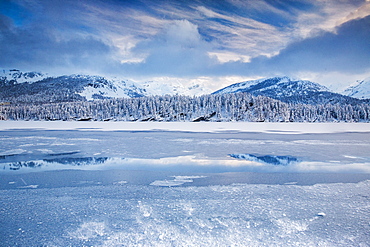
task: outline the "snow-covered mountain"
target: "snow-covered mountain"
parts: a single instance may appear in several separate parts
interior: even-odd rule
[[[294,79],[284,76],[286,77],[275,77],[236,83],[212,93],[214,94],[218,94],[242,92],[246,92],[255,95],[261,95],[280,100],[284,102],[293,103],[318,104],[333,103],[345,103],[347,104],[358,103],[359,100],[339,94],[331,92],[324,86],[310,81],[304,80]]]
[[[59,76],[53,77],[37,72],[23,72],[15,70],[1,70],[0,77],[0,101],[11,102],[52,102],[75,101],[111,98],[130,98],[157,95],[200,95],[210,93],[204,87],[194,83],[188,87],[177,81],[166,80],[165,83],[158,81],[135,82],[131,80],[112,77],[108,78],[101,76],[79,75]]]
[[[343,95],[345,95],[356,98],[361,99],[370,99],[370,77],[363,80],[358,80],[355,85],[349,87],[342,92]]]
[[[43,74],[39,72],[21,72],[20,70],[14,69],[6,70],[1,68],[0,73],[0,83],[4,83],[13,84],[28,82],[30,83],[34,82],[39,81],[48,77],[47,74]]]

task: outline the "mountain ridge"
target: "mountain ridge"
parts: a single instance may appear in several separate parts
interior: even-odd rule
[[[52,76],[38,72],[23,72],[17,69],[5,70],[0,70],[0,102],[41,103],[76,101],[82,101],[98,99],[123,98],[132,98],[159,95],[176,95],[197,96],[207,94],[209,90],[196,83],[186,87],[178,81],[174,81],[166,83],[155,81],[137,82],[130,80],[111,77],[72,74],[74,75]],[[288,103],[319,104],[325,104],[329,103],[334,104],[354,104],[370,102],[370,100],[365,98],[366,93],[365,91],[359,99],[355,97],[368,88],[370,93],[370,80],[361,81],[350,90],[350,88],[341,94],[331,92],[327,87],[311,81],[292,78],[285,76],[281,76],[241,82],[230,85],[214,92],[211,94],[219,94],[243,92],[249,93],[256,96],[262,95]]]

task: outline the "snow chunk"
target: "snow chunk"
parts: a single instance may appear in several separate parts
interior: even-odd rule
[[[323,212],[321,212],[316,215],[320,217],[325,217],[327,215]]]

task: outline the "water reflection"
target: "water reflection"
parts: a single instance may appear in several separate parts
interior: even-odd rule
[[[295,157],[291,156],[283,156],[265,155],[261,155],[259,156],[251,154],[231,154],[228,156],[238,159],[260,162],[275,165],[279,165],[286,166],[290,164],[294,164],[299,162],[299,159]]]
[[[109,158],[107,157],[80,157],[76,158],[72,157],[65,157],[61,158],[45,159],[40,160],[30,161],[23,161],[15,162],[3,163],[3,170],[19,170],[22,168],[37,168],[50,167],[52,170],[54,166],[55,170],[63,168],[58,165],[75,166],[82,166],[101,165],[107,162]]]
[[[370,163],[366,161],[362,162],[345,163],[333,161],[334,162],[323,162],[302,160],[292,156],[280,156],[262,155],[260,156],[248,154],[232,154],[228,157],[214,159],[210,157],[205,157],[201,155],[194,155],[169,157],[154,159],[134,158],[112,157],[69,157],[45,158],[36,160],[16,161],[4,162],[0,163],[0,172],[19,172],[23,173],[39,171],[62,170],[72,169],[75,170],[110,170],[115,169],[145,171],[168,171],[179,172],[202,173],[241,172],[281,172],[285,173],[298,172],[311,173],[315,172],[356,173],[370,173]]]

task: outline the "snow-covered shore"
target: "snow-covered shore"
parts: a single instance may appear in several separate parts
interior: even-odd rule
[[[98,122],[90,121],[86,122],[64,121],[0,121],[0,131],[15,129],[29,129],[64,130],[82,130],[117,131],[151,131],[155,130],[174,131],[197,132],[220,132],[229,131],[254,132],[294,134],[307,133],[326,133],[349,132],[370,132],[370,123],[267,123],[245,122],[165,122]]]

